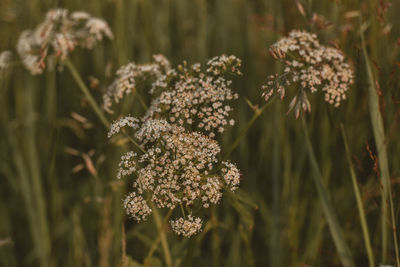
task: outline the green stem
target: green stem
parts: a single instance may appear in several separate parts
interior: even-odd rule
[[[106,128],[109,129],[110,124],[92,96],[89,90],[83,81],[81,77],[72,63],[69,59],[66,59],[66,64],[70,71],[74,79],[78,85],[81,90],[89,101],[90,105],[93,109],[98,117]],[[135,140],[131,138],[125,130],[121,130],[128,138],[140,151],[144,153],[145,151]]]
[[[367,222],[365,214],[362,200],[359,188],[357,182],[355,171],[351,160],[350,152],[345,131],[344,126],[341,122],[340,128],[341,126],[341,131],[343,139],[346,152],[347,159],[349,166],[352,183],[356,200],[362,228],[368,258],[369,264],[370,267],[374,267],[374,258],[371,245]]]
[[[49,263],[45,253],[46,249],[41,228],[43,228],[42,223],[39,217],[41,217],[35,202],[35,198],[28,172],[24,162],[23,156],[20,152],[21,148],[17,139],[14,132],[7,128],[7,132],[6,132],[10,146],[13,150],[12,156],[14,161],[15,166],[18,174],[18,181],[20,186],[21,194],[23,198],[26,210],[28,217],[29,225],[32,237],[32,241],[35,248],[35,252],[38,258],[39,262],[39,266],[45,267]]]
[[[182,214],[185,220],[186,220],[186,216],[182,203],[180,203],[180,206]]]
[[[159,243],[160,243],[161,237],[161,232],[160,230],[159,234],[155,240],[154,240],[149,252],[148,253],[144,261],[145,264],[152,256],[157,248]],[[168,219],[171,215],[173,210],[169,210],[163,221],[163,228],[164,226],[168,220]]]
[[[148,253],[144,261],[144,263],[145,265],[147,261],[149,261],[156,250],[160,242],[160,236],[159,234],[155,240],[154,240]]]
[[[400,267],[399,251],[397,241],[396,228],[393,201],[390,183],[390,174],[385,139],[383,120],[380,112],[379,99],[375,82],[365,41],[364,32],[360,26],[360,32],[362,50],[366,67],[367,74],[369,82],[368,90],[369,110],[378,157],[378,162],[383,190],[382,199],[382,216],[381,220],[382,232],[382,262],[386,263],[387,259],[388,241],[388,227],[387,223],[388,215],[388,211],[387,202],[389,202],[391,222],[393,229],[393,235],[397,265]],[[360,16],[360,25],[362,21]]]
[[[34,101],[35,101],[34,92],[35,87],[32,86],[33,80],[29,79],[27,84],[24,84],[23,89],[23,94],[24,100],[22,110],[25,111],[23,120],[24,126],[23,132],[24,142],[26,154],[26,166],[28,169],[30,184],[30,189],[32,193],[33,206],[35,207],[34,212],[34,217],[37,222],[39,239],[41,244],[38,248],[37,247],[42,266],[50,266],[51,243],[51,239],[48,225],[46,200],[43,188],[43,177],[40,168],[40,159],[37,147],[37,129],[36,125]]]
[[[229,148],[225,155],[224,155],[223,159],[227,159],[240,143],[241,141],[246,135],[248,131],[254,123],[256,120],[266,109],[273,101],[276,97],[275,96],[269,101],[260,109],[259,108],[255,109],[253,117],[250,120],[245,127],[246,128],[243,128],[239,135],[232,144]]]
[[[348,245],[345,240],[343,232],[340,226],[337,218],[332,204],[328,196],[328,192],[323,182],[323,179],[314,152],[305,120],[303,115],[302,117],[302,126],[305,138],[306,147],[308,152],[313,173],[312,177],[313,177],[322,208],[324,214],[328,224],[334,243],[339,255],[340,259],[344,267],[353,267],[355,266],[353,258],[350,250]]]
[[[81,77],[76,69],[70,60],[67,58],[65,61],[67,66],[71,73],[74,79],[85,96],[89,102],[90,105],[98,117],[107,129],[108,129],[110,124],[99,107],[94,99],[91,94],[89,90],[83,81]]]
[[[122,131],[133,144],[143,153],[145,153],[146,152],[143,147],[138,144],[125,130],[126,129],[122,129]]]
[[[167,240],[162,221],[157,209],[155,205],[153,204],[151,204],[151,209],[152,207],[153,214],[157,228],[159,232],[159,235],[161,240],[161,244],[163,249],[165,261],[167,266],[170,267],[172,267],[172,262]]]
[[[149,109],[148,108],[148,107],[142,97],[137,91],[136,94],[136,95],[139,101],[144,109],[145,110]]]

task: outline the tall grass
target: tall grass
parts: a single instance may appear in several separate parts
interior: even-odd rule
[[[311,16],[303,17],[295,1],[198,0],[194,1],[92,0],[84,1],[0,1],[0,51],[14,48],[19,33],[39,23],[47,10],[58,5],[73,10],[84,10],[109,22],[115,36],[115,41],[106,41],[92,51],[74,51],[70,59],[74,67],[33,77],[16,62],[6,75],[0,75],[0,266],[302,266],[341,266],[340,258],[313,181],[314,168],[310,166],[308,145],[304,140],[301,123],[285,113],[287,104],[276,100],[264,108],[260,88],[267,74],[274,73],[278,67],[268,54],[267,47],[293,28],[313,29],[326,44],[333,40],[352,60],[357,80],[339,109],[327,107],[318,95],[311,95],[312,112],[308,118],[310,141],[320,172],[320,180],[329,192],[331,202],[343,231],[343,238],[348,245],[345,253],[351,253],[356,266],[396,264],[399,215],[400,144],[399,139],[399,50],[400,22],[397,18],[400,2],[393,1],[382,18],[377,11],[386,1],[298,1]],[[243,60],[242,76],[235,79],[233,85],[240,96],[235,105],[236,126],[228,131],[221,143],[242,171],[241,189],[237,195],[224,196],[220,207],[210,211],[202,233],[187,240],[173,235],[163,218],[169,217],[165,211],[160,210],[160,217],[138,224],[124,216],[121,199],[131,185],[115,178],[119,155],[126,150],[124,139],[116,145],[109,142],[103,123],[116,119],[116,115],[107,115],[101,120],[92,103],[100,105],[102,91],[111,81],[116,68],[130,61],[147,62],[153,53],[163,53],[175,63],[186,60],[190,62],[201,61],[221,53],[234,54]],[[144,91],[139,89],[140,97],[132,95],[121,108],[123,113],[141,117],[151,97]],[[354,17],[355,11],[369,19],[364,44],[360,42],[359,23]],[[310,24],[313,12],[323,17],[326,22]],[[71,116],[72,112],[84,116],[88,122],[78,121]],[[91,87],[89,76],[97,78],[100,82],[98,87]],[[343,142],[340,126],[341,122],[346,130],[347,142]],[[370,123],[373,115],[380,124]],[[75,77],[73,69],[79,74],[80,81]],[[89,94],[82,93],[83,86]]]

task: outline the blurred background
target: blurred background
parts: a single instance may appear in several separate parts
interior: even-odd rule
[[[233,88],[241,97],[234,103],[236,124],[220,140],[226,150],[254,114],[244,98],[262,107],[261,87],[269,74],[279,72],[282,66],[268,54],[268,46],[293,29],[304,29],[317,33],[322,43],[336,46],[344,51],[355,70],[356,81],[339,109],[325,103],[321,93],[310,96],[312,111],[306,117],[315,153],[337,215],[358,266],[367,266],[367,257],[348,164],[339,125],[344,124],[365,210],[376,264],[380,263],[381,239],[380,235],[381,191],[374,140],[368,109],[368,81],[360,44],[360,21],[354,14],[361,14],[366,28],[366,41],[379,94],[381,112],[384,118],[396,222],[399,222],[400,158],[399,126],[400,106],[400,38],[399,1],[311,0],[191,0],[70,0],[66,1],[34,0],[0,0],[0,50],[14,50],[20,32],[40,23],[49,9],[60,7],[72,11],[83,10],[108,22],[115,35],[114,41],[106,40],[91,50],[78,49],[72,53],[71,59],[98,102],[102,101],[102,93],[111,82],[118,67],[131,61],[141,63],[151,61],[152,54],[162,53],[175,65],[183,61],[205,63],[207,59],[222,54],[233,54],[242,59],[242,76],[234,79]],[[32,76],[22,67],[15,52],[13,68],[2,74],[0,88],[0,266],[165,266],[161,246],[153,246],[158,234],[151,218],[139,224],[123,215],[122,199],[131,186],[125,181],[116,179],[116,169],[125,144],[109,143],[106,129],[97,118],[67,69],[56,71],[46,70],[42,76]],[[167,237],[175,266],[341,266],[315,190],[300,121],[295,119],[292,113],[286,115],[289,98],[281,102],[276,100],[257,120],[230,158],[242,171],[240,198],[224,195],[220,205],[204,212],[208,229],[190,239],[178,237],[169,230]],[[133,95],[121,106],[121,112],[107,117],[111,120],[122,114],[141,115],[145,112]],[[390,241],[388,263],[395,263],[394,245]],[[143,90],[142,97],[149,103],[150,96]]]

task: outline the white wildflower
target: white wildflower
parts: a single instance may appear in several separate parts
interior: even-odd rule
[[[235,191],[238,187],[240,183],[240,172],[238,168],[237,168],[235,164],[228,162],[222,162],[223,166],[224,166],[221,171],[225,182],[228,187],[231,191]]]
[[[133,117],[127,116],[128,117],[124,117],[112,123],[110,127],[110,132],[109,130],[108,136],[109,138],[114,135],[120,132],[121,128],[123,128],[127,126],[131,128],[135,129],[139,126],[138,125],[139,120]]]
[[[136,192],[132,192],[124,198],[124,206],[127,214],[131,216],[136,220],[138,221],[145,220],[148,215],[151,214],[152,210],[149,207],[147,203],[143,198],[142,196],[135,193]]]
[[[188,215],[186,219],[182,218],[182,217],[176,220],[171,220],[170,222],[172,229],[176,234],[181,235],[187,237],[189,237],[195,234],[200,231],[202,226],[202,222],[201,218],[197,217],[193,217],[192,215]]]
[[[345,62],[344,54],[338,49],[321,45],[318,40],[316,35],[303,31],[294,30],[290,32],[288,37],[283,38],[271,46],[270,51],[274,57],[283,61],[285,65],[284,73],[281,75],[273,75],[268,78],[267,84],[262,87],[264,91],[263,96],[267,102],[274,92],[280,94],[281,100],[285,95],[285,88],[294,83],[298,85],[299,90],[289,106],[289,111],[294,109],[296,117],[298,117],[302,108],[305,111],[310,111],[310,104],[306,92],[308,89],[312,94],[320,90],[325,91],[325,101],[337,107],[339,106],[342,100],[346,99],[346,93],[353,82],[353,71],[349,64]]]
[[[126,95],[135,92],[137,83],[144,80],[149,79],[155,79],[154,83],[158,86],[163,86],[163,81],[165,73],[169,71],[169,67],[170,63],[164,56],[160,55],[153,55],[154,63],[148,64],[141,64],[130,63],[119,68],[116,73],[117,77],[114,82],[110,85],[106,91],[103,96],[103,107],[108,113],[113,113],[111,107],[113,101],[117,103]]]
[[[77,47],[93,48],[95,44],[103,39],[103,35],[113,40],[113,35],[109,27],[106,22],[100,19],[92,17],[87,13],[80,11],[69,14],[67,9],[54,9],[47,13],[44,21],[37,26],[34,30],[28,30],[23,32],[18,39],[17,50],[21,58],[24,65],[33,75],[42,73],[46,66],[46,58],[59,59],[61,62],[66,59],[71,52]]]
[[[112,102],[118,102],[127,94],[135,92],[139,83],[147,83],[154,98],[145,116],[139,120],[131,117],[122,118],[112,125],[109,136],[119,132],[122,127],[128,126],[134,129],[134,141],[139,145],[140,155],[132,151],[122,156],[117,177],[129,176],[134,177],[133,188],[135,193],[131,198],[135,197],[135,203],[143,203],[139,196],[144,196],[158,208],[166,208],[173,210],[179,207],[185,217],[185,210],[190,213],[196,208],[208,208],[213,204],[218,204],[222,197],[222,189],[236,190],[240,181],[240,173],[237,167],[229,162],[219,162],[218,157],[221,150],[220,146],[214,138],[217,133],[223,133],[227,125],[234,125],[235,121],[229,117],[233,109],[228,103],[239,96],[231,91],[231,81],[222,76],[227,73],[239,74],[240,60],[233,56],[215,57],[208,62],[206,71],[202,71],[201,65],[197,63],[189,67],[186,62],[171,70],[169,61],[161,55],[155,55],[153,63],[139,65],[131,62],[117,70],[117,77],[104,96],[104,108],[111,113]],[[171,221],[172,228],[179,235],[192,236],[201,230],[202,223],[201,219],[189,215],[187,219],[181,218]],[[137,214],[141,204],[128,206],[128,213]]]
[[[1,52],[0,55],[0,71],[2,71],[8,68],[10,65],[12,54],[12,52],[8,50]]]
[[[119,164],[119,170],[118,168],[117,178],[119,179],[124,176],[127,176],[135,172],[136,170],[136,162],[135,157],[138,155],[132,151],[129,151],[121,157],[121,160]]]

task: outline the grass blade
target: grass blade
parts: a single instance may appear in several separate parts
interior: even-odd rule
[[[393,228],[393,234],[396,256],[397,265],[400,266],[399,252],[398,248],[394,214],[393,200],[391,190],[390,179],[390,175],[385,138],[383,119],[380,112],[379,99],[374,77],[372,71],[365,41],[363,27],[360,27],[361,46],[363,54],[369,83],[368,90],[369,111],[375,142],[375,144],[378,156],[378,161],[381,181],[383,189],[381,209],[382,209],[382,217],[381,221],[382,231],[382,260],[385,264],[387,260],[388,240],[388,226],[387,222],[389,217],[388,214],[388,203],[390,208],[390,212],[391,224]],[[360,26],[361,24],[361,16],[360,18]]]
[[[328,224],[334,243],[339,255],[340,260],[345,267],[355,266],[353,258],[347,242],[345,241],[343,232],[340,226],[335,212],[332,204],[328,197],[328,192],[324,185],[322,177],[321,172],[318,165],[311,142],[304,116],[302,116],[302,126],[305,137],[305,141],[310,160],[311,165],[313,173],[313,177],[315,184],[321,203],[322,209]]]
[[[361,223],[365,244],[367,250],[367,254],[370,267],[374,267],[374,256],[373,256],[368,227],[365,214],[361,196],[360,191],[358,187],[356,176],[353,165],[351,159],[350,152],[345,131],[344,126],[345,125],[341,124],[341,131],[343,139],[346,152],[347,159],[349,166],[351,178],[355,196],[356,197],[357,205]]]

